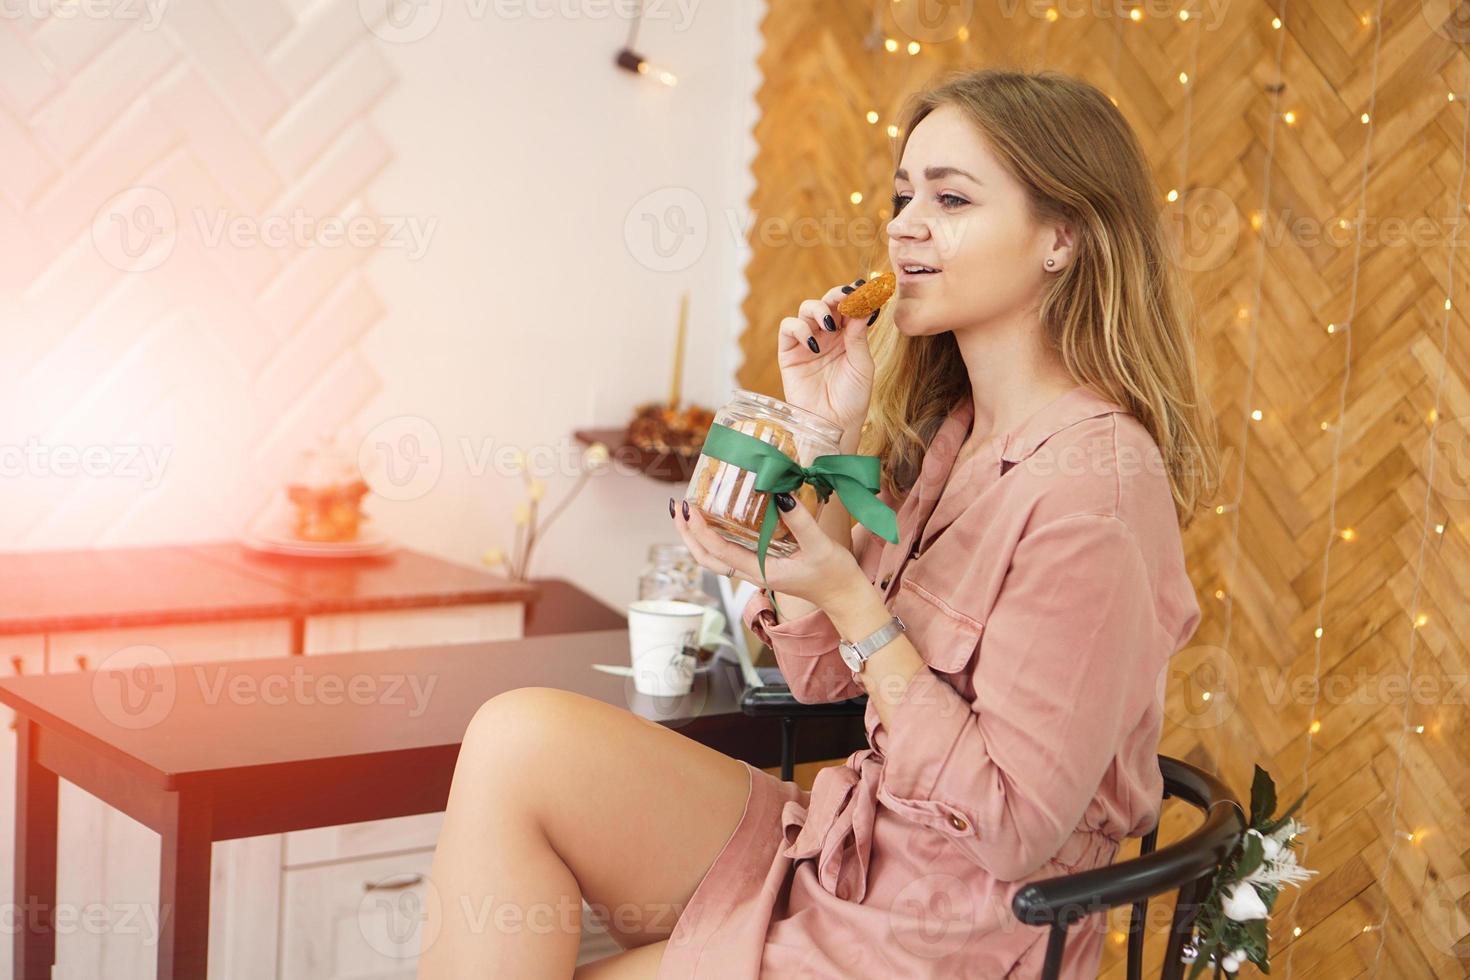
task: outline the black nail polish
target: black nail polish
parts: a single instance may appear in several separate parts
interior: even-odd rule
[[[682,512],[684,520],[688,521],[690,516],[689,505],[687,500],[681,502],[682,506]]]
[[[867,326],[871,326],[875,322],[878,317],[880,311],[875,310],[869,318],[866,323]]]
[[[796,506],[796,502],[791,494],[782,492],[775,495],[775,499],[778,506],[782,511],[790,512]]]
[[[830,314],[825,314],[823,318],[824,325],[828,331],[836,331],[837,327],[834,320]]]
[[[810,336],[807,340],[808,347],[815,353],[820,353],[820,348],[815,338]]]
[[[863,278],[859,278],[855,280],[854,287],[863,285],[867,281]]]
[[[851,285],[841,287],[841,292],[845,294],[849,294],[854,291],[856,287]]]
[[[675,517],[675,505],[674,498],[671,496],[669,499],[669,503],[668,507],[670,516],[671,518]]]

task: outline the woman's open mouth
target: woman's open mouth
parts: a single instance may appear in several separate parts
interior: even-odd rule
[[[909,284],[940,275],[943,270],[933,267],[916,264],[905,264],[898,267],[897,276],[899,282]]]

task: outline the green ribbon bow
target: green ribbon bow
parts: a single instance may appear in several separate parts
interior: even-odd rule
[[[816,457],[810,466],[802,466],[772,444],[727,426],[712,424],[701,453],[755,473],[754,489],[768,494],[766,510],[762,517],[757,549],[758,565],[765,585],[765,558],[769,542],[779,519],[775,494],[797,490],[803,484],[811,485],[825,504],[834,489],[850,514],[860,523],[889,542],[898,542],[896,513],[876,497],[880,484],[880,461],[878,457],[854,454],[829,454]],[[773,593],[767,585],[773,608],[779,614]]]

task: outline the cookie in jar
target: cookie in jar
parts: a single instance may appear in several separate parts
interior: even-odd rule
[[[713,422],[769,443],[802,466],[809,466],[818,456],[839,454],[842,429],[836,424],[816,414],[773,397],[737,388],[730,401],[716,412]],[[684,496],[724,538],[755,551],[768,509],[769,494],[755,489],[756,472],[701,453]],[[798,549],[792,532],[776,517],[767,553],[787,557]],[[803,484],[790,494],[816,518],[824,505],[813,486]]]

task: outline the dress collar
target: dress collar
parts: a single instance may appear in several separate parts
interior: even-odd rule
[[[962,471],[981,464],[1001,470],[1001,461],[1019,463],[1033,454],[1053,435],[1080,421],[1112,413],[1128,413],[1125,408],[1101,396],[1085,385],[1077,385],[1046,404],[1009,432],[989,440],[961,466]],[[937,502],[937,507],[927,525],[924,535],[926,542],[949,524],[973,497],[969,492],[945,492],[952,482],[951,477],[962,478],[962,474],[951,474],[961,446],[969,435],[974,416],[973,397],[967,390],[953,405],[925,453],[917,486],[919,500]]]

